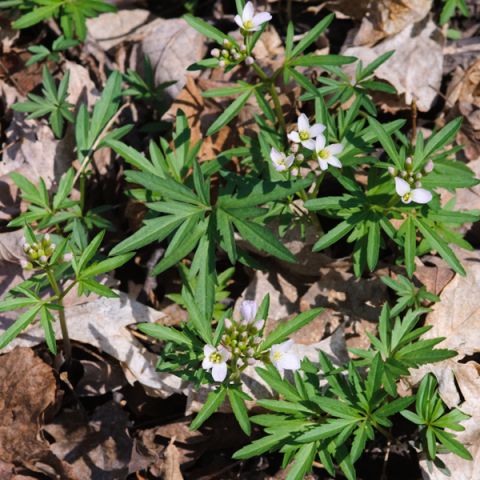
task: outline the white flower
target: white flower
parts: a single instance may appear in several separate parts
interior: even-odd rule
[[[270,155],[274,167],[277,172],[287,171],[290,168],[294,161],[294,155],[285,156],[287,155],[283,152],[280,152],[272,147]]]
[[[248,1],[245,6],[243,10],[242,15],[235,15],[234,20],[238,26],[246,32],[254,32],[260,30],[262,24],[271,20],[272,17],[270,13],[266,12],[255,14],[254,8],[252,2]]]
[[[344,148],[342,144],[333,144],[326,147],[326,138],[322,135],[317,137],[315,145],[315,150],[316,154],[321,170],[327,170],[329,165],[333,166],[341,169],[342,165],[339,159],[335,156],[342,152]]]
[[[202,363],[202,368],[206,370],[211,372],[214,381],[218,382],[222,382],[226,378],[227,372],[227,362],[231,356],[230,352],[222,346],[214,347],[208,344],[204,346],[204,355],[205,357]]]
[[[395,180],[395,186],[397,194],[400,196],[403,203],[407,204],[413,201],[417,203],[424,204],[429,202],[432,198],[432,193],[426,189],[420,188],[415,188],[412,190],[408,182],[402,178],[396,177]]]
[[[310,126],[308,118],[303,112],[298,118],[297,126],[299,131],[293,131],[288,134],[288,138],[295,143],[300,143],[306,148],[310,150],[314,150],[315,146],[315,138],[321,135],[326,128],[324,125],[317,123],[311,126]]]
[[[300,360],[296,354],[292,352],[293,340],[288,340],[280,344],[272,345],[270,352],[270,360],[274,366],[278,369],[282,376],[285,370],[298,370],[300,367]]]
[[[243,323],[248,323],[246,324],[252,323],[255,321],[255,317],[257,312],[257,305],[255,301],[252,301],[246,300],[241,303],[240,309],[241,315],[243,319]]]

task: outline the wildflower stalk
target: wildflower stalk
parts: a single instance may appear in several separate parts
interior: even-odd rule
[[[62,334],[63,344],[63,349],[66,363],[69,363],[71,361],[72,353],[71,342],[69,337],[65,314],[63,303],[63,299],[65,295],[58,283],[51,269],[47,268],[46,271],[47,277],[52,288],[57,298],[57,303],[60,308],[58,312],[60,325]]]

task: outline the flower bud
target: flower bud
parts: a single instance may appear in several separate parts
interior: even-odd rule
[[[251,366],[255,364],[255,359],[253,358],[248,358],[247,362],[249,366],[250,365]]]
[[[422,178],[424,176],[420,173],[417,173],[415,176],[415,177],[417,180]]]
[[[226,64],[224,60],[220,60],[219,62],[219,66],[223,68],[224,68]]]
[[[223,45],[228,48],[231,48],[232,44],[231,43],[228,39],[225,38],[223,41]]]
[[[415,186],[416,188],[420,188],[422,185],[423,184],[419,181],[417,181],[416,183],[415,181]]]
[[[50,240],[50,234],[48,233],[46,233],[43,238],[44,241],[49,242]]]
[[[257,331],[261,331],[263,329],[265,322],[264,320],[257,320],[254,325],[257,330]]]
[[[241,44],[243,45],[240,45],[240,51],[242,52],[246,52],[247,49],[245,44]]]
[[[234,52],[233,54],[233,58],[236,60],[239,60],[241,57],[239,53],[238,52]]]
[[[406,161],[406,165],[410,166],[410,164],[411,166],[413,162],[411,157],[407,157]]]
[[[220,55],[220,50],[217,48],[215,48],[211,50],[211,54],[213,58],[214,57],[218,58]]]
[[[388,167],[388,172],[391,176],[395,176],[397,175],[397,171],[395,167],[391,166]]]
[[[63,258],[64,262],[68,262],[72,261],[73,257],[72,253],[67,253],[63,255]]]
[[[245,60],[245,64],[249,66],[253,64],[254,62],[254,58],[250,56],[247,56]]]
[[[400,173],[401,177],[405,177],[404,178],[407,176],[407,172],[405,171],[401,171]]]
[[[45,255],[41,255],[43,256],[40,256],[39,261],[41,263],[47,263],[48,259]]]
[[[28,243],[24,243],[23,245],[23,249],[26,254],[30,249],[31,248],[29,244]]]
[[[297,153],[299,149],[299,145],[295,143],[294,142],[291,146],[291,152],[293,153]]]
[[[294,176],[298,176],[299,174],[299,169],[296,167],[295,167],[291,169],[291,174]]]
[[[300,162],[302,162],[304,159],[304,155],[302,154],[297,154],[296,156],[296,160]]]
[[[232,321],[230,319],[226,318],[224,322],[225,327],[228,329],[230,329],[232,326]]]
[[[431,160],[429,160],[425,166],[424,169],[425,173],[429,173],[433,171],[434,167],[434,162]]]

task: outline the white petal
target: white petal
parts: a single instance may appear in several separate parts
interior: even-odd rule
[[[262,12],[254,16],[252,20],[255,27],[258,27],[264,23],[270,21],[272,17],[270,13],[266,12]]]
[[[289,339],[284,342],[275,346],[277,346],[279,351],[286,352],[292,348],[294,344],[294,341],[291,339]]]
[[[226,363],[221,363],[219,364],[215,364],[212,368],[211,372],[213,379],[217,382],[221,382],[226,378],[227,372],[227,367]]]
[[[290,156],[286,157],[286,164],[289,168],[292,165],[295,159],[295,156],[293,155],[288,155]]]
[[[329,164],[337,168],[342,168],[342,165],[340,161],[337,157],[333,156],[331,156],[325,161]]]
[[[284,158],[284,153],[280,152],[274,148],[272,147],[270,154],[270,156],[273,162],[276,163],[280,161]]]
[[[265,320],[259,320],[254,323],[255,328],[259,331],[262,330],[265,324]]]
[[[246,300],[241,303],[240,310],[243,320],[247,323],[251,323],[255,320],[255,316],[257,312],[257,305],[255,301],[252,301]]]
[[[203,361],[202,362],[202,368],[206,370],[208,370],[212,368],[214,364],[210,361],[209,357],[205,357]]]
[[[300,143],[301,139],[300,141],[299,133],[297,131],[293,131],[287,135],[288,139],[295,143]]]
[[[292,353],[284,353],[278,363],[278,366],[282,368],[282,369],[291,370],[298,370],[300,367],[300,361],[298,357],[294,354]]]
[[[243,22],[240,16],[239,15],[235,15],[234,20],[237,25],[241,28],[243,28]]]
[[[326,139],[325,136],[321,135],[317,136],[315,144],[315,151],[320,151],[324,148],[326,143]]]
[[[316,147],[316,144],[314,140],[312,139],[307,139],[309,140],[302,141],[301,144],[306,148],[313,151]]]
[[[245,6],[242,13],[242,18],[244,22],[248,21],[253,19],[254,13],[254,9],[253,5],[251,1],[248,1]]]
[[[306,131],[307,132],[309,131],[310,127],[309,121],[307,116],[306,115],[302,113],[298,118],[298,128],[300,132]]]
[[[411,191],[410,184],[409,186],[408,182],[401,178],[397,177],[395,177],[395,186],[397,194],[402,197]]]
[[[229,350],[222,346],[219,346],[217,350],[218,352],[221,356],[224,361],[226,361],[230,359],[231,358],[231,354]]]
[[[425,189],[422,188],[412,189],[411,196],[412,200],[417,203],[424,204],[430,202],[432,198],[432,193],[429,191]]]
[[[213,346],[206,344],[203,349],[203,350],[205,357],[207,357],[211,355],[211,353],[215,352],[216,350]]]
[[[318,159],[319,165],[322,171],[324,171],[328,169],[328,164],[325,160],[321,159]]]
[[[286,165],[280,164],[278,164],[274,163],[274,169],[278,172],[282,172],[287,170],[287,169]]]
[[[328,148],[327,148],[331,155],[336,155],[342,152],[344,148],[342,144],[331,144],[333,145],[329,145]]]
[[[319,123],[315,123],[310,129],[310,133],[311,137],[316,137],[320,135],[325,131],[326,127],[325,125]]]

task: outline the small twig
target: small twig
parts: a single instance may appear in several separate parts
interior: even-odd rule
[[[391,449],[391,440],[388,440],[387,442],[387,446],[384,458],[384,462],[383,463],[381,476],[380,480],[386,480],[387,478],[387,466]]]
[[[416,141],[417,131],[417,106],[416,101],[414,98],[412,101],[411,108],[412,128],[412,142],[411,140],[412,145],[415,145]]]
[[[89,150],[75,176],[74,180],[74,184],[75,184],[85,168],[91,160],[94,153],[100,143],[121,114],[129,105],[130,107],[130,102],[128,102],[122,106],[110,120],[104,128],[92,146]]]

